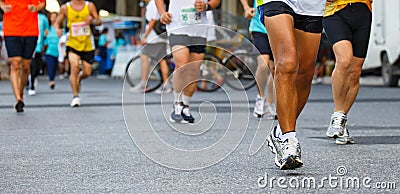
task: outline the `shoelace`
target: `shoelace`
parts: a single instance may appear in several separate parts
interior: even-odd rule
[[[285,140],[281,142],[282,153],[285,155],[289,153],[296,153],[297,151],[297,144],[288,138],[288,139]]]
[[[332,120],[332,125],[336,128],[344,127],[345,119],[345,115],[335,114],[331,117],[333,117]]]

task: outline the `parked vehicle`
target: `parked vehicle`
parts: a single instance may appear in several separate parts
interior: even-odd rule
[[[380,0],[373,2],[373,17],[371,35],[367,57],[363,67],[363,72],[380,71],[385,86],[393,87],[398,86],[398,82],[400,77],[400,11],[400,1],[396,0]]]

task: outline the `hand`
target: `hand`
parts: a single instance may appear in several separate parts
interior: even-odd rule
[[[89,25],[93,23],[94,21],[93,17],[92,16],[88,16],[85,21],[85,24]]]
[[[160,18],[160,22],[164,24],[169,24],[172,20],[172,14],[168,12],[164,12],[166,13],[161,14]]]
[[[144,46],[146,43],[146,38],[144,37],[143,36],[139,42],[140,45]]]
[[[246,9],[245,12],[245,17],[246,19],[250,19],[254,17],[255,16],[255,12],[256,10],[257,9],[253,8],[250,7]]]
[[[3,13],[9,13],[11,10],[12,6],[10,5],[4,5],[2,7],[1,5],[1,9],[5,12]]]
[[[206,11],[207,5],[207,3],[206,3],[201,0],[196,0],[194,6],[198,12]]]
[[[38,11],[36,6],[31,4],[29,5],[28,6],[28,10],[31,12],[37,12]]]
[[[56,30],[58,37],[61,37],[62,35],[62,30],[60,28],[56,28]]]

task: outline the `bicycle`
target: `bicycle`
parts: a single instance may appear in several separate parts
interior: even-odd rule
[[[256,81],[254,75],[258,65],[257,58],[258,54],[256,52],[244,50],[236,50],[223,59],[221,63],[217,63],[213,61],[221,61],[217,56],[217,59],[213,59],[211,63],[207,61],[201,65],[200,69],[201,71],[199,80],[207,80],[207,84],[204,84],[204,82],[199,82],[197,87],[200,91],[209,92],[213,92],[217,90],[225,83],[232,88],[236,90],[247,90],[251,88],[256,85]]]
[[[160,68],[159,61],[153,58],[150,58],[150,63],[149,74],[145,91],[143,92],[151,92],[157,90],[161,86],[163,82],[161,70]],[[141,68],[142,62],[140,56],[134,56],[128,63],[125,71],[125,75],[127,83],[132,87],[138,84],[141,80]],[[222,62],[216,56],[210,53],[206,53],[203,61],[202,66],[206,63],[211,63],[211,62],[220,64]],[[172,55],[168,54],[165,58],[167,62],[169,69],[169,77],[173,73],[175,66]],[[210,65],[205,65],[208,66]]]

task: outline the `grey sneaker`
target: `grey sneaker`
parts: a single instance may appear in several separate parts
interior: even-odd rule
[[[343,136],[339,136],[336,140],[336,144],[344,145],[345,144],[354,144],[355,142],[353,137],[351,137],[347,128],[347,126],[344,130],[344,132]]]
[[[169,120],[172,122],[179,123],[187,123],[187,121],[183,120],[181,113],[182,113],[183,108],[184,108],[182,103],[175,103],[173,106]]]
[[[331,119],[330,123],[326,132],[326,136],[332,138],[337,138],[341,136],[343,136],[344,132],[345,127],[346,129],[346,124],[347,120],[346,115],[342,113],[334,112],[331,117]]]
[[[282,155],[280,159],[276,158],[275,157],[275,162],[281,170],[295,169],[303,166],[303,162],[301,160],[301,148],[299,143],[290,137],[280,142],[281,150]]]
[[[258,118],[262,118],[264,116],[265,112],[265,98],[261,98],[260,96],[257,96],[254,109],[253,115]]]

